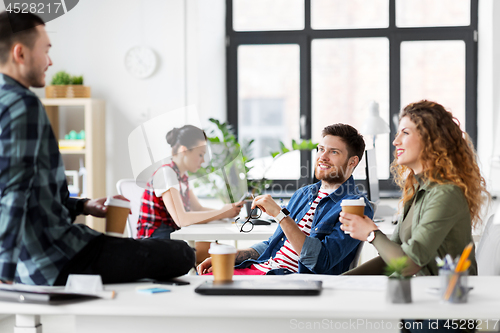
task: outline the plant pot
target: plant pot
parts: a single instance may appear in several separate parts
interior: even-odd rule
[[[91,90],[89,86],[77,85],[50,85],[45,87],[45,92],[46,98],[91,98]]]
[[[412,303],[411,290],[411,279],[409,278],[405,279],[389,278],[387,288],[387,301],[394,303]]]

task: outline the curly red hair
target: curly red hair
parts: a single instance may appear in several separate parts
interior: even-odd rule
[[[423,148],[419,157],[423,167],[422,176],[426,179],[439,184],[452,183],[461,188],[468,203],[473,227],[481,220],[480,215],[481,207],[490,197],[486,189],[486,184],[484,179],[481,175],[477,160],[476,152],[468,134],[460,129],[459,122],[454,116],[441,105],[431,101],[423,100],[408,105],[401,111],[400,118],[407,117],[414,123],[421,137]],[[397,184],[403,191],[402,200],[404,204],[411,199],[415,193],[414,184],[417,182],[413,170],[403,165],[398,165],[396,158],[391,165],[391,171]]]

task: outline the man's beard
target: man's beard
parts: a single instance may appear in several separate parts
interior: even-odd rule
[[[341,184],[345,182],[347,178],[346,174],[347,172],[348,161],[346,161],[344,165],[340,166],[335,166],[333,165],[333,168],[329,169],[327,174],[325,171],[319,169],[318,166],[319,161],[316,161],[315,168],[315,177],[319,180],[323,181],[330,184]]]
[[[45,83],[43,77],[45,70],[40,73],[39,73],[37,68],[34,67],[32,62],[30,71],[27,73],[26,77],[28,82],[31,87],[40,88],[45,86]]]

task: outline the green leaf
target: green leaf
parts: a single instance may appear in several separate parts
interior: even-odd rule
[[[71,80],[71,84],[76,85],[83,85],[83,76],[72,76]]]
[[[53,77],[52,76],[51,84],[54,85],[70,85],[72,81],[71,75],[64,71],[60,71],[56,73],[55,73]]]
[[[297,143],[295,140],[292,140],[292,149],[295,150],[300,150],[300,145],[298,144]]]
[[[220,143],[220,139],[217,137],[209,137],[207,138],[209,142],[216,143]]]
[[[271,156],[274,158],[281,153],[279,152],[271,152]]]
[[[403,275],[403,270],[408,267],[408,260],[407,256],[403,256],[397,258],[391,259],[388,263],[385,268],[385,274],[392,277],[397,278],[401,278],[399,279],[405,278]]]

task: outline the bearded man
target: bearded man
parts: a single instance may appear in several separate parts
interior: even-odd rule
[[[273,236],[269,240],[252,245],[249,249],[237,250],[235,275],[254,275],[300,273],[309,273],[337,275],[347,271],[356,254],[360,241],[352,238],[340,229],[339,215],[341,211],[341,203],[343,199],[356,199],[363,198],[365,202],[365,215],[371,218],[374,213],[369,201],[356,188],[352,173],[364,154],[365,146],[363,138],[354,127],[344,124],[335,124],[323,128],[322,138],[318,146],[315,164],[315,175],[319,182],[304,187],[296,191],[291,198],[286,208],[281,208],[270,195],[262,195],[255,198],[252,204],[252,208],[258,207],[263,211],[274,217],[279,224]],[[197,267],[198,274],[211,273],[211,258],[208,258]]]

